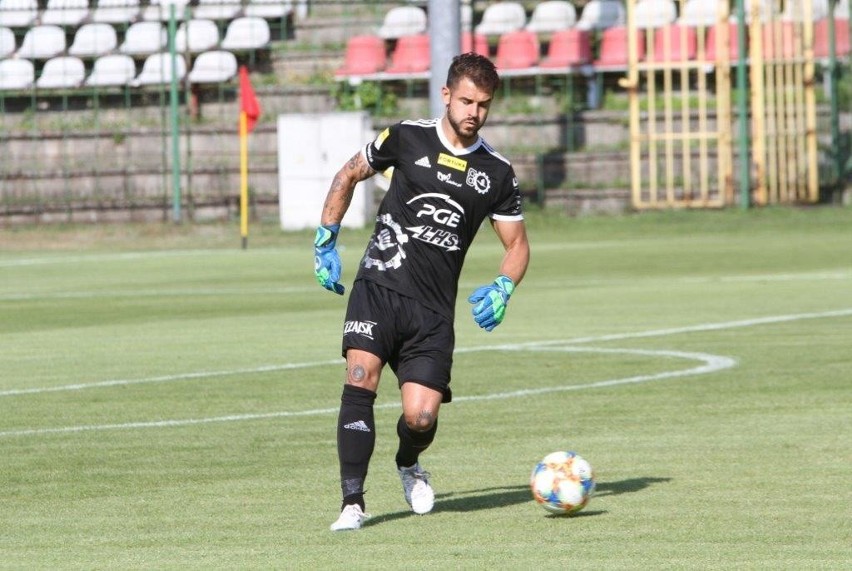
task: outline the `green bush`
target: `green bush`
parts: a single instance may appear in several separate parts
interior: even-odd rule
[[[346,83],[338,84],[334,90],[334,96],[337,102],[338,109],[342,111],[350,111],[365,110],[376,116],[391,116],[398,113],[399,108],[397,95],[391,91],[383,90],[379,82],[363,82],[354,87]]]

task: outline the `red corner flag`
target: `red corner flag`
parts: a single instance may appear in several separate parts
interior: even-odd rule
[[[252,132],[257,121],[261,113],[260,105],[250,81],[247,68],[243,65],[239,69],[240,79],[240,111],[246,113],[247,125],[247,133]]]

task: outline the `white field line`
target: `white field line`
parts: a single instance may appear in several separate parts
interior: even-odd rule
[[[175,250],[171,251],[149,251],[80,255],[71,254],[67,255],[57,254],[43,257],[0,260],[0,267],[20,267],[57,264],[76,264],[90,262],[99,263],[113,261],[133,261],[143,259],[155,259],[165,257],[180,257],[229,253],[225,250]]]
[[[159,290],[155,291],[145,290],[86,291],[18,292],[0,293],[0,302],[75,299],[153,298],[229,295],[270,295],[311,292],[316,290],[316,286],[284,286],[254,289],[236,288],[218,288]],[[664,278],[667,283],[703,284],[712,283],[748,283],[818,281],[835,281],[852,280],[852,270],[843,269],[794,273],[715,276],[686,276],[678,278]],[[588,287],[636,284],[638,280],[613,279],[569,280],[550,283],[546,282],[537,282],[537,287],[544,288],[557,286]],[[38,260],[21,260],[21,265],[35,265]],[[463,287],[475,287],[479,284],[470,283],[459,284]],[[0,262],[0,268],[15,264]],[[647,278],[658,282],[659,278]]]
[[[643,338],[671,336],[687,333],[730,329],[813,319],[852,316],[852,308],[833,311],[773,316],[735,321],[701,324],[690,326],[597,336],[581,337],[569,339],[530,342],[517,344],[481,346],[455,349],[457,354],[484,351],[530,349],[555,345],[572,345]],[[220,371],[194,372],[134,379],[121,379],[87,383],[80,383],[50,387],[37,387],[22,389],[9,389],[0,391],[0,397],[5,397],[67,391],[73,391],[138,384],[172,382],[246,374],[263,373],[343,364],[343,359],[329,360],[263,366]]]
[[[99,291],[69,291],[34,293],[16,293],[0,294],[0,302],[75,299],[163,298],[174,297],[230,296],[247,295],[279,295],[315,292],[317,288],[316,284],[311,286],[286,286],[271,288],[215,288],[193,289],[159,290],[155,291],[145,290]]]
[[[587,347],[553,347],[515,346],[510,349],[520,351],[587,352],[614,354],[633,354],[645,356],[681,358],[702,361],[701,365],[691,368],[576,385],[563,385],[455,398],[453,402],[475,402],[532,396],[551,393],[608,387],[710,373],[735,366],[737,362],[731,358],[701,353],[624,349],[611,348],[607,349]],[[337,407],[329,408],[263,413],[239,414],[193,419],[183,419],[95,425],[82,425],[52,428],[28,429],[0,432],[0,438],[88,432],[94,431],[178,427],[217,423],[299,417],[333,414],[339,412]],[[380,409],[399,407],[398,403],[386,403],[374,407]],[[477,350],[490,350],[484,347]]]
[[[265,366],[219,371],[208,371],[184,373],[175,375],[167,375],[135,379],[120,379],[89,383],[70,384],[52,387],[37,387],[25,389],[12,389],[0,391],[0,397],[71,391],[149,383],[175,382],[179,381],[247,374],[252,374],[309,368],[333,365],[340,365],[344,362],[342,359]]]
[[[813,319],[852,316],[852,307],[841,310],[773,316],[746,320],[701,324],[692,326],[546,342],[476,347],[460,349],[460,353],[491,350],[588,352],[605,353],[620,353],[675,358],[693,359],[703,362],[699,366],[686,369],[593,382],[579,385],[565,385],[456,398],[455,402],[473,402],[520,397],[548,393],[607,387],[710,373],[733,367],[737,362],[728,357],[707,354],[674,351],[581,347],[572,347],[569,345],[610,340],[667,336],[684,333],[746,327]],[[299,411],[287,411],[264,413],[227,415],[218,417],[97,425],[91,425],[19,430],[0,432],[0,437],[28,436],[106,430],[186,426],[213,423],[333,414],[338,411],[337,407]],[[146,382],[161,382],[209,376],[209,373],[192,373],[183,375],[126,381],[107,381],[110,385]],[[264,371],[340,364],[339,360],[257,368]],[[104,382],[90,385],[72,385],[76,387],[104,386]],[[394,403],[378,406],[384,408],[399,406]],[[219,376],[236,372],[218,372]]]
[[[733,321],[701,324],[689,326],[651,330],[643,332],[631,332],[598,336],[580,337],[565,341],[560,340],[530,343],[530,345],[542,345],[568,343],[575,344],[655,337],[672,336],[686,333],[722,330],[799,321],[803,320],[842,317],[852,316],[852,308],[830,311],[772,316]]]

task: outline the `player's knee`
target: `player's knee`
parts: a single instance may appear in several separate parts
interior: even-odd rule
[[[418,432],[428,432],[434,425],[437,418],[436,414],[432,411],[428,410],[423,410],[413,414],[405,414],[405,421],[407,426],[411,431]]]
[[[378,373],[371,373],[364,365],[357,363],[348,365],[347,370],[346,383],[368,389],[375,390],[378,383]]]

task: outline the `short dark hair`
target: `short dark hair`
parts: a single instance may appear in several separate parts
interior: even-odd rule
[[[474,52],[469,52],[455,56],[449,68],[446,84],[449,88],[455,87],[462,78],[469,78],[478,88],[486,90],[493,94],[497,89],[500,83],[500,79],[495,66],[489,58]]]

